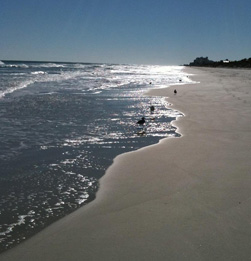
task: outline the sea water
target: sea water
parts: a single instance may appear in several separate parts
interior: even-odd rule
[[[176,137],[180,136],[170,122],[183,115],[179,112],[172,109],[164,97],[150,97],[143,94],[151,88],[162,88],[171,85],[191,82],[180,66],[128,65],[76,63],[25,62],[0,61],[0,196],[0,251],[7,249],[27,238],[59,218],[64,216],[94,199],[99,186],[99,181],[116,155],[156,143],[161,139],[169,136]],[[137,121],[145,116],[146,123],[142,126],[138,126]],[[151,113],[150,106],[154,106],[155,110]]]

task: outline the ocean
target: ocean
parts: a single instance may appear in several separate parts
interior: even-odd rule
[[[99,187],[99,180],[117,155],[157,143],[160,139],[180,136],[171,122],[178,117],[183,117],[182,113],[171,108],[164,97],[153,97],[144,95],[147,90],[154,88],[164,88],[170,85],[177,85],[191,82],[190,78],[183,71],[181,66],[131,65],[80,63],[38,62],[16,61],[0,61],[0,198],[0,252],[10,248],[36,233],[53,222],[93,200]],[[145,116],[145,123],[142,127],[136,122]],[[150,111],[150,106],[154,106],[154,111]]]

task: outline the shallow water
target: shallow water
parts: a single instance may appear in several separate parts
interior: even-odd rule
[[[144,92],[150,88],[161,88],[173,84],[189,82],[189,78],[182,72],[182,67],[166,66],[144,66],[124,65],[24,62],[1,62],[0,67],[0,124],[1,128],[0,147],[0,238],[1,246],[0,251],[7,249],[28,237],[59,218],[94,199],[99,185],[98,180],[103,175],[115,156],[133,150],[156,143],[162,138],[170,136],[179,136],[175,128],[171,125],[171,121],[183,115],[179,112],[171,109],[164,98],[144,96]],[[147,119],[144,126],[139,126],[135,123],[143,116]],[[154,112],[149,112],[152,104],[155,108]]]

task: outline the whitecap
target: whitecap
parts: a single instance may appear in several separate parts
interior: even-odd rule
[[[63,68],[66,66],[62,64],[50,63],[43,63],[45,64],[32,65],[32,67],[36,68],[37,67],[52,68]]]
[[[29,68],[29,66],[25,64],[4,64],[5,67],[16,68]]]
[[[34,80],[27,80],[29,81],[25,81],[19,85],[14,87],[12,87],[4,91],[0,92],[0,98],[2,98],[8,94],[15,92],[13,91],[19,90],[25,88],[29,85],[35,82]]]
[[[34,71],[36,72],[32,72],[30,73],[34,75],[43,74],[48,74],[46,72],[42,71]]]

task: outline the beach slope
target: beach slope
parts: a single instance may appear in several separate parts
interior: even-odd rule
[[[250,70],[202,68],[186,68],[186,72],[194,74],[193,78],[199,84],[182,85],[151,91],[150,94],[167,96],[173,107],[184,113],[185,117],[180,118],[175,123],[183,137],[163,139],[159,144],[118,156],[101,181],[101,187],[95,201],[53,224],[35,236],[16,247],[0,255],[0,261],[48,260],[148,260],[249,260],[251,256],[251,145],[251,75]],[[175,88],[179,91],[175,96],[173,92]]]

